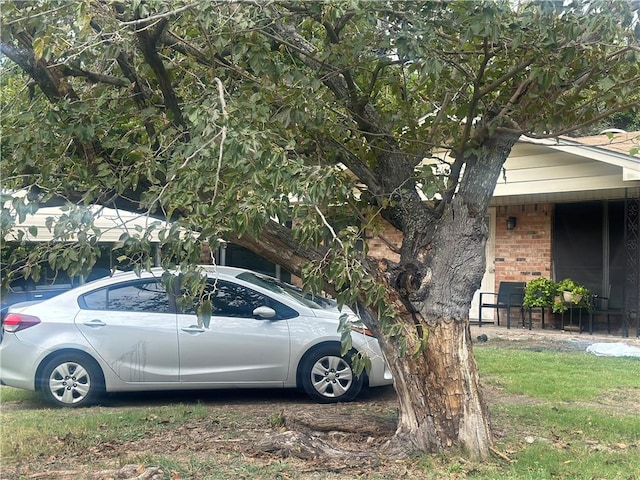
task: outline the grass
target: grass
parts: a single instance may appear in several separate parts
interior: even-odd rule
[[[514,461],[501,471],[500,478],[571,479],[575,478],[594,479],[640,479],[640,418],[632,413],[614,415],[600,409],[571,406],[536,405],[523,408],[518,405],[501,404],[492,409],[494,419],[498,424],[511,425],[506,431],[505,437],[498,442],[497,446],[500,450],[509,452]],[[491,476],[479,476],[473,478],[495,478]]]
[[[615,389],[636,389],[640,394],[640,375],[628,373],[640,371],[640,359],[630,358],[597,357],[583,352],[561,353],[548,351],[522,350],[503,348],[476,348],[476,356],[485,381],[505,388],[509,393],[526,395],[545,400],[566,402],[592,400]]]
[[[21,410],[2,414],[2,437],[0,444],[3,461],[12,459],[23,458],[33,455],[42,457],[60,454],[75,449],[90,450],[111,442],[133,441],[144,437],[148,430],[169,429],[194,419],[206,417],[209,409],[201,405],[174,404],[165,406],[149,408],[114,408],[97,407],[73,410],[65,409],[52,409],[45,406],[32,410]],[[4,392],[9,387],[2,387],[2,401],[6,401]],[[7,392],[7,397],[13,396],[14,392]],[[33,395],[32,392],[20,392]]]
[[[0,386],[2,436],[0,441],[2,465],[19,465],[24,479],[29,477],[27,465],[37,465],[44,459],[65,459],[82,452],[87,463],[98,469],[107,458],[92,463],[91,453],[121,446],[117,462],[121,465],[131,461],[162,467],[167,478],[220,479],[282,479],[303,478],[307,480],[365,478],[369,480],[403,478],[407,479],[546,480],[640,480],[640,360],[596,357],[582,353],[564,353],[484,346],[475,349],[484,384],[499,392],[488,406],[496,438],[496,449],[504,455],[481,463],[471,461],[454,452],[444,455],[422,455],[400,462],[387,460],[366,468],[351,469],[347,458],[343,468],[323,468],[322,462],[248,456],[242,448],[230,448],[236,442],[250,443],[246,436],[252,433],[275,432],[282,427],[283,413],[277,405],[257,413],[250,408],[222,408],[199,402],[188,403],[168,401],[149,405],[142,401],[130,406],[95,407],[77,410],[51,409],[30,392]],[[215,441],[200,446],[202,451],[178,451],[182,441],[197,426],[207,433],[215,432]],[[154,438],[169,438],[172,444],[163,449],[133,458],[127,454],[127,446],[133,442],[152,442]],[[387,415],[394,409],[365,403],[348,405],[346,412]],[[23,403],[23,408],[4,408],[4,404]]]

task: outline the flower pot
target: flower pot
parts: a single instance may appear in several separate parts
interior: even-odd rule
[[[564,301],[568,303],[579,304],[582,299],[582,295],[571,293],[573,292],[564,291],[563,293],[563,297]]]

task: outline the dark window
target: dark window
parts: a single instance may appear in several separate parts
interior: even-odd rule
[[[609,306],[618,308],[622,306],[625,273],[624,212],[624,201],[599,201],[556,205],[553,225],[554,239],[553,250],[555,273],[555,279],[571,278],[585,285],[592,293],[609,297]]]
[[[268,275],[274,276],[276,272],[276,265],[248,249],[234,244],[230,243],[226,245],[225,258],[225,265],[248,269]],[[280,278],[285,281],[290,281],[291,277],[290,273],[283,269],[280,274]]]
[[[321,308],[332,308],[338,304],[330,299],[319,296],[315,296],[311,294],[304,294],[302,289],[272,277],[259,275],[252,272],[245,272],[238,275],[237,278],[249,283],[255,284],[276,294],[283,295],[296,302],[307,307],[316,309]]]
[[[94,310],[134,311],[143,312],[170,313],[171,309],[168,296],[164,288],[159,281],[153,280],[154,281],[139,282],[118,286],[104,288],[84,295],[82,298],[83,307],[87,309]]]
[[[255,309],[269,304],[267,298],[263,295],[253,290],[245,288],[241,286],[225,282],[218,282],[217,288],[212,293],[210,297],[213,305],[213,315],[239,317],[252,317]]]
[[[603,259],[603,206],[601,202],[586,202],[571,204],[560,204],[555,206],[554,227],[554,243],[555,271],[557,280],[571,278],[583,284],[592,291],[600,293],[602,279]]]

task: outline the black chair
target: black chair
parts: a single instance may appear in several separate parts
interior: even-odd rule
[[[593,295],[590,300],[589,321],[589,333],[593,334],[594,318],[597,315],[606,315],[607,327],[607,333],[611,334],[611,321],[610,317],[613,315],[623,315],[623,310],[620,308],[611,308],[609,304],[609,298],[597,295]]]
[[[517,308],[520,310],[522,326],[525,327],[524,306],[523,301],[526,282],[508,282],[504,281],[499,283],[498,293],[488,292],[481,292],[479,300],[479,318],[478,323],[480,326],[484,323],[494,323],[492,322],[483,322],[482,317],[482,308],[491,308],[496,310],[497,325],[500,325],[500,310],[506,310],[507,314],[507,328],[510,328],[511,322],[511,308]]]

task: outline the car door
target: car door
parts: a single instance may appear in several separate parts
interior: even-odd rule
[[[83,295],[79,297],[80,311],[75,319],[76,326],[99,355],[112,369],[119,378],[126,382],[178,382],[179,378],[177,332],[175,307],[158,278],[132,281],[101,288]]]
[[[288,319],[296,316],[297,312],[281,304],[270,297],[247,287],[224,280],[208,283],[207,289],[208,297],[212,304],[212,317],[208,328],[199,326],[193,307],[189,311],[178,315],[178,329],[180,368],[180,378],[182,382],[217,384],[248,384],[281,386],[289,374],[290,343]],[[260,306],[272,308],[276,313],[273,318],[264,318],[254,315],[254,310]]]

